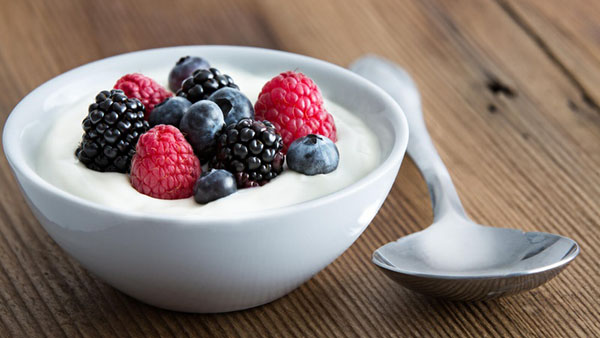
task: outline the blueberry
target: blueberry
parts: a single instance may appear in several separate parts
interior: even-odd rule
[[[183,115],[179,125],[179,130],[183,133],[190,144],[201,161],[205,161],[210,158],[213,154],[216,143],[216,135],[225,125],[222,111],[216,103],[206,100],[202,100],[195,103],[190,106],[187,113]]]
[[[208,172],[204,172],[198,179],[194,187],[194,198],[197,203],[202,204],[206,204],[212,201],[216,200],[234,193],[237,191],[237,186],[235,178],[229,171],[222,169],[214,169]]]
[[[171,71],[168,78],[169,84],[169,88],[173,93],[180,89],[182,82],[192,74],[195,70],[200,69],[207,69],[211,67],[208,62],[202,58],[194,56],[186,56],[179,59],[174,67]]]
[[[326,174],[336,170],[339,162],[339,152],[335,144],[328,138],[323,136],[312,134],[297,139],[289,146],[287,154],[287,164],[289,169],[308,175]]]
[[[224,115],[226,126],[232,123],[236,123],[243,118],[249,118],[254,119],[254,110],[251,101],[242,93],[238,90],[228,87],[224,87],[214,92],[208,99],[216,103],[221,109]]]
[[[151,114],[149,118],[149,124],[153,127],[157,125],[162,124],[172,125],[178,127],[183,116],[187,111],[191,105],[191,102],[184,98],[180,97],[170,97],[164,101],[154,107]]]

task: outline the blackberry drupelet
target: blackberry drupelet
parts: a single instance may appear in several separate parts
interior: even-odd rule
[[[246,118],[236,123],[228,124],[217,138],[217,152],[210,164],[213,169],[225,169],[234,174],[238,188],[257,187],[265,184],[282,172],[285,156],[282,151],[283,147],[282,137],[271,123],[267,121],[257,121]]]
[[[129,172],[132,158],[135,153],[136,146],[139,136],[149,129],[148,122],[144,120],[145,107],[137,98],[129,99],[122,90],[113,89],[109,91],[105,90],[99,93],[95,98],[96,102],[89,105],[88,115],[82,122],[84,134],[75,154],[80,161],[90,169],[102,172],[118,172],[125,173]]]
[[[236,89],[239,89],[230,76],[222,73],[217,68],[212,68],[208,69],[198,69],[189,77],[182,82],[181,88],[177,91],[177,95],[186,98],[191,102],[194,103],[198,101],[207,99],[211,94],[221,88],[228,87]]]

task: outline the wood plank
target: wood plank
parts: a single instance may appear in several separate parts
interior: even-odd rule
[[[567,3],[557,0],[535,0],[527,1],[499,0],[499,3],[513,18],[536,42],[557,65],[581,92],[583,103],[600,114],[600,74],[589,70],[600,68],[600,23],[598,19],[600,15],[600,2],[596,1],[575,0]],[[578,106],[573,104],[572,109],[577,110]]]
[[[263,46],[302,53],[344,65],[366,52],[379,53],[403,65],[413,74],[422,92],[427,123],[471,216],[480,223],[564,233],[580,242],[584,252],[565,272],[546,285],[534,291],[504,299],[466,304],[425,298],[398,287],[379,272],[368,260],[373,250],[383,243],[426,227],[431,221],[428,193],[411,159],[406,160],[388,199],[370,227],[342,257],[290,295],[265,306],[241,312],[213,315],[182,314],[157,309],[137,302],[97,280],[66,255],[43,231],[22,200],[4,157],[0,156],[0,255],[0,335],[15,336],[314,336],[341,337],[391,336],[592,336],[600,332],[598,310],[600,271],[597,262],[600,258],[598,225],[600,221],[600,116],[589,99],[596,100],[600,69],[594,33],[587,33],[597,9],[586,10],[587,3],[574,3],[565,17],[577,16],[579,20],[556,18],[558,3],[463,0],[451,3],[440,0],[408,1],[294,1],[283,6],[280,1],[180,1],[176,5],[160,1],[81,2],[61,1],[45,2],[0,0],[0,113],[3,119],[22,96],[44,81],[79,64],[126,51],[170,45],[220,43]],[[537,41],[527,26],[540,37]],[[577,34],[575,41],[565,38]]]

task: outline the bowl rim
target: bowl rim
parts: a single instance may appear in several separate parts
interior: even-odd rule
[[[408,126],[406,118],[400,106],[383,90],[367,80],[345,68],[323,60],[295,53],[271,49],[256,47],[224,45],[187,45],[181,46],[154,48],[124,53],[108,57],[78,66],[48,80],[30,92],[13,108],[6,121],[3,128],[2,142],[6,158],[15,172],[19,172],[39,188],[50,194],[98,212],[105,213],[143,220],[192,222],[197,225],[203,223],[229,223],[236,220],[251,220],[259,218],[274,217],[285,215],[291,212],[302,212],[343,198],[378,180],[395,166],[400,164],[405,154],[408,142]],[[21,129],[17,130],[13,125],[18,115],[27,113],[22,107],[39,93],[50,89],[55,83],[69,77],[73,74],[102,63],[112,62],[117,59],[176,50],[184,51],[192,49],[222,50],[226,52],[266,53],[294,59],[306,64],[312,64],[323,67],[367,88],[390,109],[389,117],[395,132],[395,139],[389,155],[371,172],[344,188],[320,197],[291,205],[262,210],[253,211],[242,214],[235,214],[220,216],[195,214],[177,215],[172,214],[150,213],[135,210],[117,209],[94,202],[60,189],[43,178],[26,162],[23,153],[19,150],[18,141]]]

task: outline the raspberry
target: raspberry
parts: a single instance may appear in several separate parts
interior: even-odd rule
[[[164,199],[179,199],[191,197],[193,193],[193,187],[201,172],[199,160],[194,154],[192,147],[178,129],[170,125],[158,125],[141,136],[138,141],[135,154],[132,161],[131,172],[131,184],[139,192],[155,198]]]
[[[163,101],[167,98],[173,95],[152,79],[141,74],[137,73],[125,75],[118,80],[114,86],[115,89],[119,89],[124,91],[125,95],[130,98],[137,98],[142,102],[146,109],[145,120],[149,119],[151,113],[155,106]]]
[[[309,134],[317,134],[330,138],[334,143],[337,139],[335,123],[332,116],[325,110],[322,96],[316,84],[307,76],[299,72],[287,71],[276,76],[264,85],[255,105],[255,119],[260,120],[267,120],[274,124],[283,139],[285,153],[293,141]]]

